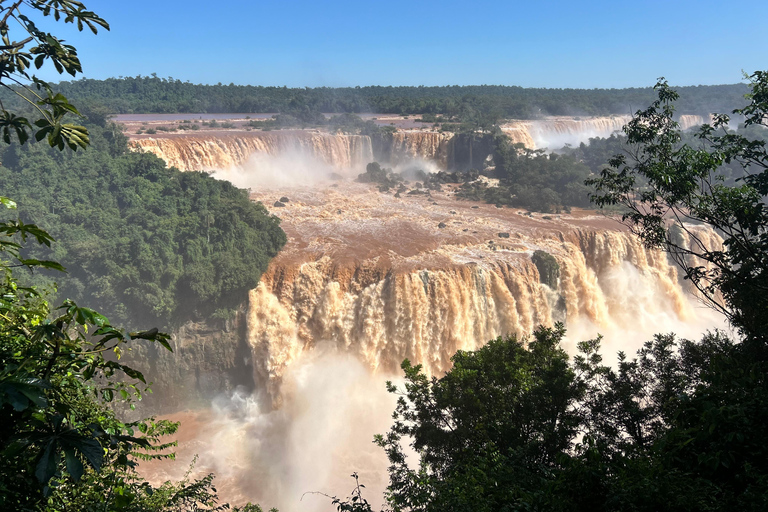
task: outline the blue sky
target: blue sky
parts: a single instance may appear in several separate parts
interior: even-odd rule
[[[87,78],[96,78],[156,74],[195,83],[227,83],[299,87],[375,85],[444,85],[495,84],[558,88],[600,88],[648,86],[664,75],[674,86],[741,82],[742,72],[768,68],[768,39],[763,31],[768,21],[768,0],[697,1],[653,0],[621,1],[441,1],[399,0],[377,1],[271,1],[83,0],[86,6],[110,22],[112,31],[93,34],[48,26],[78,48]],[[59,80],[52,74],[46,73],[41,78]]]

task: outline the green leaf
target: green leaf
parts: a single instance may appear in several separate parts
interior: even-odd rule
[[[141,372],[127,366],[122,366],[122,371],[130,377],[138,380],[145,384],[146,384],[145,378]]]
[[[4,206],[9,209],[15,209],[17,208],[17,204],[12,200],[6,197],[0,197],[0,203]]]
[[[51,388],[49,383],[39,378],[23,377],[10,377],[0,383],[0,403],[9,403],[15,410],[20,411],[27,409],[30,403],[40,408],[45,408],[48,404],[45,391]]]
[[[25,378],[20,380],[19,384],[17,386],[20,392],[24,394],[27,398],[39,408],[47,407],[48,403],[44,390],[53,389],[50,383],[42,379],[36,378]]]
[[[82,462],[78,459],[73,448],[68,448],[70,449],[65,450],[65,456],[67,471],[73,478],[75,481],[79,481],[82,476],[84,469]]]
[[[99,472],[102,466],[104,457],[104,451],[99,442],[94,439],[83,438],[76,446],[78,449],[86,459],[89,464],[93,467],[95,471]]]
[[[0,404],[6,403],[11,405],[15,411],[24,411],[29,405],[29,401],[15,386],[3,384],[0,388]]]
[[[46,260],[28,259],[20,259],[19,261],[24,265],[31,267],[39,267],[57,270],[62,272],[66,272],[66,269],[60,263],[53,261]]]
[[[41,456],[36,467],[35,475],[40,483],[46,484],[54,475],[56,471],[56,460],[57,458],[55,449],[56,447],[56,441],[52,439],[47,443],[46,447]]]

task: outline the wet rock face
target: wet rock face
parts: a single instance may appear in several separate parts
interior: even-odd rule
[[[537,249],[533,254],[531,259],[536,266],[539,273],[541,283],[546,285],[553,289],[557,289],[559,276],[560,276],[560,267],[556,259],[548,253]]]
[[[153,392],[137,403],[136,418],[154,414],[164,414],[188,408],[208,405],[213,398],[241,387],[250,390],[254,389],[252,351],[247,339],[246,325],[244,312],[240,310],[232,320],[224,321],[216,320],[197,322],[188,322],[172,334],[172,353],[156,345],[139,345],[126,356],[129,364],[141,370],[150,384]]]

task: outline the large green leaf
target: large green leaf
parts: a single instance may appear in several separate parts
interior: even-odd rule
[[[70,448],[65,450],[65,456],[67,471],[72,477],[75,481],[79,481],[82,476],[84,469],[82,462],[78,459],[74,449]]]

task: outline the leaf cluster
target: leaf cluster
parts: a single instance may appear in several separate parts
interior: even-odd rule
[[[132,397],[140,398],[145,380],[141,372],[121,363],[120,357],[133,341],[142,340],[158,343],[169,349],[167,335],[154,330],[129,333],[111,326],[107,318],[91,309],[80,307],[72,301],[66,301],[55,311],[50,311],[47,301],[33,288],[21,286],[13,273],[14,267],[62,269],[57,263],[36,261],[21,257],[19,252],[25,239],[32,235],[40,244],[49,245],[53,238],[36,226],[17,222],[7,222],[2,227],[0,250],[5,258],[0,266],[2,273],[0,308],[0,406],[4,420],[0,429],[0,451],[3,461],[0,476],[2,506],[17,509],[31,507],[52,494],[62,479],[78,482],[88,467],[98,473],[104,464],[110,449],[129,450],[134,447],[151,446],[148,440],[134,436],[131,425],[121,423],[99,403],[112,401],[117,393],[121,401],[130,401]],[[115,379],[124,374],[134,382]]]
[[[83,71],[75,48],[52,34],[39,29],[33,18],[52,16],[54,20],[74,24],[80,32],[86,27],[96,35],[99,28],[109,30],[109,24],[76,0],[3,0],[0,4],[0,81],[0,85],[22,103],[32,108],[37,119],[30,119],[18,114],[18,109],[12,110],[0,101],[0,132],[5,142],[10,143],[13,137],[24,145],[32,132],[36,141],[46,138],[49,145],[62,149],[66,146],[73,150],[87,147],[89,140],[88,131],[82,126],[66,122],[64,117],[68,114],[80,115],[77,109],[61,93],[54,93],[50,85],[32,74],[33,69],[39,69],[49,62],[60,75],[65,72],[73,76]]]
[[[717,115],[712,125],[703,125],[690,141],[684,139],[673,117],[678,94],[661,79],[656,87],[659,97],[649,108],[638,112],[625,129],[629,146],[628,153],[617,155],[601,173],[586,182],[596,189],[592,199],[600,206],[621,205],[626,211],[622,220],[650,247],[662,247],[683,268],[685,275],[711,306],[725,314],[747,337],[764,337],[763,329],[768,321],[768,210],[765,205],[768,192],[768,159],[765,138],[751,138],[728,129],[729,115]],[[733,113],[744,118],[744,126],[766,128],[768,73],[757,72],[750,76],[752,80],[748,106]],[[722,246],[712,246],[701,239],[695,227],[701,224],[710,225],[722,238]]]
[[[475,352],[459,352],[453,357],[454,367],[441,378],[425,376],[421,368],[404,361],[404,388],[388,384],[390,392],[399,394],[392,429],[375,440],[386,452],[390,462],[387,499],[392,510],[435,511],[439,510],[646,511],[671,510],[699,511],[764,510],[768,488],[768,454],[764,445],[768,391],[765,375],[768,352],[747,344],[735,344],[720,333],[707,334],[699,343],[676,339],[674,335],[657,335],[630,360],[620,353],[616,369],[603,365],[599,338],[579,343],[579,355],[571,361],[560,346],[564,331],[560,325],[553,329],[539,328],[530,340],[497,339]],[[418,455],[418,467],[412,466],[408,452]]]

